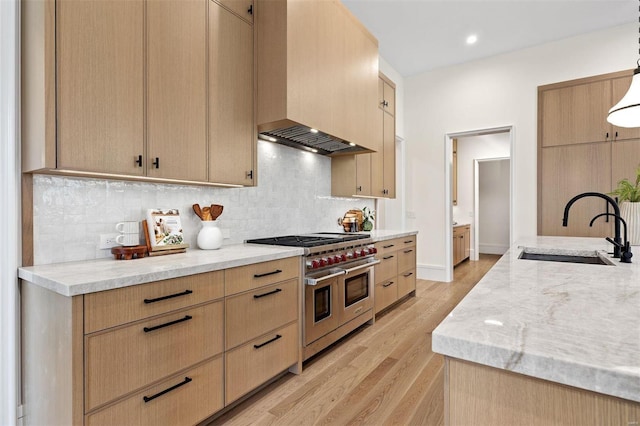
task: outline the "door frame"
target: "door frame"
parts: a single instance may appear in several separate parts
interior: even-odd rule
[[[515,127],[512,125],[507,125],[468,131],[454,132],[446,133],[444,138],[445,152],[445,156],[444,160],[445,164],[445,231],[444,235],[445,259],[445,282],[449,282],[453,281],[453,248],[452,244],[453,232],[453,213],[452,196],[453,178],[452,174],[453,156],[453,139],[470,136],[478,136],[508,132],[510,141],[510,210],[509,214],[510,218],[510,245],[513,245],[513,194],[514,180],[515,136]]]

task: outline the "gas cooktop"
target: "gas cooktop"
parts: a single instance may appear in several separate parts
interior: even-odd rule
[[[369,234],[360,234],[320,232],[318,233],[299,235],[292,235],[276,237],[265,238],[246,240],[245,243],[288,246],[299,247],[314,247],[326,245],[371,238]]]

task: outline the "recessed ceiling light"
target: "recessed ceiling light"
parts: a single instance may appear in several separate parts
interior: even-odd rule
[[[472,45],[476,43],[477,41],[477,35],[473,34],[471,35],[470,35],[466,38],[466,42],[468,45]]]
[[[313,128],[310,128],[310,132],[313,133],[318,133],[318,130]]]
[[[349,142],[349,145],[353,147],[354,146],[356,146],[356,144],[352,142]]]

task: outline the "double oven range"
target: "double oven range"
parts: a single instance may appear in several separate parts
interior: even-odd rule
[[[330,233],[309,234],[247,240],[246,243],[276,245],[300,247],[304,248],[303,265],[304,275],[303,332],[304,360],[309,358],[367,322],[373,322],[373,307],[374,265],[381,262],[375,258],[376,250],[369,235],[365,234]]]

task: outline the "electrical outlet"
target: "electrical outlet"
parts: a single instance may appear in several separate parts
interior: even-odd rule
[[[120,244],[117,243],[116,239],[119,234],[114,233],[112,234],[100,234],[99,249],[109,249]]]
[[[406,217],[409,219],[415,219],[416,217],[416,215],[414,211],[407,211],[406,213]]]

